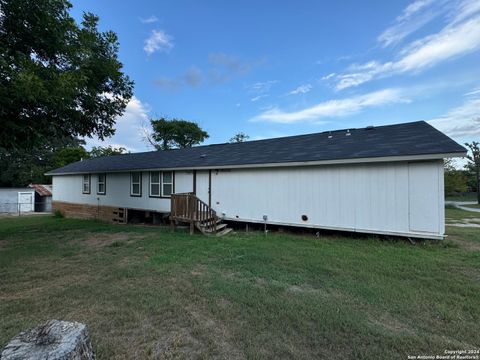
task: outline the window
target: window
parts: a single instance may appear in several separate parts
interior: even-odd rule
[[[131,174],[131,189],[130,195],[133,196],[139,196],[143,195],[141,193],[142,189],[141,182],[142,175],[141,177],[141,172],[134,172],[132,173]]]
[[[162,197],[170,197],[173,192],[173,172],[169,171],[171,172],[162,172]]]
[[[172,171],[167,171],[165,172],[150,172],[150,188],[149,195],[152,197],[170,197],[174,190],[174,175]]]
[[[102,194],[103,196],[106,192],[106,174],[98,174],[97,190],[97,194]]]
[[[85,174],[84,176],[83,174],[82,192],[84,194],[90,194],[90,176],[89,174]]]
[[[160,197],[160,172],[150,172],[150,191],[149,195],[153,197]]]

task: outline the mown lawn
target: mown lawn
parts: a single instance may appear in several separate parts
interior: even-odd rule
[[[448,195],[447,195],[445,200],[448,201],[476,201],[477,199],[477,194],[475,193],[464,193],[466,194]]]
[[[468,204],[464,205],[464,206],[472,208],[480,208],[480,204]]]
[[[223,238],[210,238],[151,227],[111,225],[96,222],[46,217],[0,219],[0,348],[19,332],[49,319],[73,320],[87,323],[99,359],[190,358],[281,358],[406,359],[407,355],[442,354],[447,349],[471,349],[480,347],[480,229],[448,228],[449,240],[412,245],[407,242],[360,237],[324,236],[320,237],[280,234],[239,233]]]

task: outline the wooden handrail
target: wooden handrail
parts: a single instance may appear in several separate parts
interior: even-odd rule
[[[171,219],[175,221],[175,220],[194,223],[203,227],[207,230],[216,233],[217,225],[217,220],[218,218],[215,211],[193,193],[176,193],[171,195]]]

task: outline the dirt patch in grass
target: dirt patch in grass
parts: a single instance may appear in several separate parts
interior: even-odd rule
[[[320,289],[317,289],[308,284],[302,284],[300,285],[292,285],[288,286],[287,290],[292,293],[297,294],[315,294],[320,292]]]
[[[96,233],[90,234],[83,240],[81,242],[89,247],[98,248],[109,246],[120,245],[126,243],[130,243],[135,240],[139,240],[146,237],[147,235],[133,234],[126,232],[119,232],[117,233]]]
[[[8,241],[6,240],[0,239],[0,251],[7,248],[8,244]]]
[[[470,251],[480,251],[480,242],[471,241],[460,238],[456,236],[449,236],[448,240],[452,243],[463,249]]]
[[[64,287],[71,284],[80,285],[88,283],[91,279],[91,276],[84,274],[70,274],[68,275],[54,277],[50,280],[44,280],[36,282],[34,286],[28,287],[22,287],[18,289],[10,288],[8,292],[0,292],[0,301],[30,299],[49,294],[58,290],[60,290]]]
[[[450,268],[452,272],[461,274],[469,278],[478,283],[480,283],[480,269],[475,269],[464,267],[457,266],[453,267]]]
[[[232,359],[244,359],[245,356],[241,350],[234,344],[232,336],[227,326],[206,311],[196,304],[196,306],[190,306],[185,309],[194,322],[205,331],[210,334],[210,338],[213,342],[215,348],[219,354],[219,358]]]
[[[164,359],[185,359],[200,358],[205,351],[205,345],[191,334],[191,329],[187,328],[181,328],[173,332],[170,332],[164,336],[161,340],[156,342],[154,351],[157,358]]]
[[[415,332],[410,326],[404,323],[398,319],[393,317],[389,313],[384,313],[378,316],[376,316],[371,313],[369,313],[368,321],[371,325],[378,326],[387,331],[396,335],[401,333],[414,334]]]

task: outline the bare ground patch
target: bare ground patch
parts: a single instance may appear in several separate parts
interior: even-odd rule
[[[292,285],[288,286],[287,290],[292,293],[297,294],[316,294],[321,292],[321,290],[315,288],[308,284],[302,284],[300,285]]]
[[[96,233],[88,234],[86,238],[80,241],[90,247],[99,248],[111,245],[116,242],[123,243],[128,243],[145,238],[148,235],[134,234],[127,232],[119,232],[115,233]]]
[[[414,329],[405,323],[387,313],[384,313],[380,315],[375,315],[369,312],[368,317],[368,321],[370,325],[378,326],[387,331],[395,334],[399,334],[404,333],[412,335],[415,333]]]
[[[57,276],[52,276],[52,279],[39,281],[34,283],[34,286],[28,287],[22,287],[20,283],[19,289],[11,288],[10,287],[8,292],[0,292],[0,301],[14,300],[29,299],[45,295],[57,290],[59,290],[68,285],[73,284],[79,285],[88,283],[93,278],[89,275],[85,274],[67,274],[69,275]]]
[[[471,241],[464,239],[462,239],[456,236],[449,236],[448,240],[459,247],[468,251],[480,251],[480,242]]]
[[[245,357],[244,353],[234,344],[233,337],[225,324],[214,317],[207,311],[198,306],[187,306],[185,309],[189,315],[194,321],[196,325],[201,327],[205,332],[210,334],[209,338],[213,343],[216,349],[219,354],[219,358],[228,359],[244,359]]]

